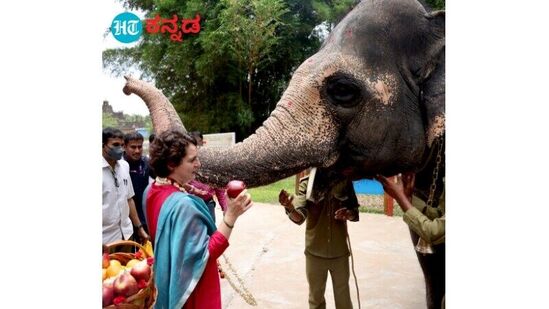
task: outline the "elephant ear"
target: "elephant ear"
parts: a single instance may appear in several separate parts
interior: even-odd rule
[[[422,67],[419,76],[420,84],[420,103],[423,108],[426,121],[426,133],[427,145],[430,147],[435,139],[443,135],[445,130],[445,11],[435,11],[426,14],[429,24],[430,33],[429,33],[427,53],[426,63]]]

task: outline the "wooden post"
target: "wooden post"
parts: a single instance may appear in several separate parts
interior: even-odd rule
[[[384,211],[385,215],[389,216],[393,216],[394,199],[391,196],[384,192]],[[393,181],[394,182],[396,181],[396,177],[394,176],[390,177],[389,176],[389,181]]]

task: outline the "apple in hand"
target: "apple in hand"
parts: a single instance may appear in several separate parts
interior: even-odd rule
[[[239,180],[232,180],[227,184],[226,189],[228,197],[233,199],[237,197],[245,188],[246,190],[246,186],[244,182]]]

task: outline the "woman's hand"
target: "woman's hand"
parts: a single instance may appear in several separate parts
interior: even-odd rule
[[[233,199],[229,198],[229,200],[226,211],[224,217],[227,223],[233,225],[237,218],[249,209],[253,204],[251,199],[251,195],[246,191],[248,190],[243,190],[237,197]]]

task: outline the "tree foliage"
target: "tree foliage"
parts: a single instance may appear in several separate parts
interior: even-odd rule
[[[102,116],[102,128],[110,127],[117,128],[123,130],[129,130],[137,128],[146,128],[149,132],[153,132],[152,127],[152,123],[150,115],[145,116],[139,115],[129,115],[122,112],[114,112],[110,106],[103,109]]]
[[[427,4],[434,10],[444,10],[445,8],[445,0],[426,0]]]
[[[172,42],[167,34],[149,34],[145,31],[143,38],[137,46],[130,48],[111,49],[103,52],[103,66],[115,75],[125,74],[130,67],[136,67],[143,72],[141,79],[152,81],[170,99],[188,130],[199,130],[205,133],[235,131],[238,140],[247,137],[266,119],[275,106],[297,66],[317,51],[324,37],[323,31],[319,26],[324,24],[324,30],[330,30],[359,1],[355,0],[187,0],[183,1],[169,0],[121,0],[127,9],[138,9],[146,12],[146,18],[154,18],[157,14],[164,18],[176,15],[180,18],[193,18],[199,13],[201,17],[201,32],[195,35],[184,35],[183,42]],[[444,6],[444,0],[429,0],[431,4]]]
[[[327,1],[317,0],[313,0],[312,3],[313,7],[320,17],[327,25],[328,31],[331,31],[336,24],[360,1],[356,0],[337,0]]]
[[[175,14],[180,18],[193,18],[198,13],[201,17],[201,32],[196,35],[185,35],[182,42],[171,42],[169,36],[145,33],[143,39],[136,47],[106,50],[103,54],[104,67],[116,75],[123,74],[131,66],[137,66],[144,74],[139,78],[151,81],[170,99],[189,130],[197,129],[206,133],[215,132],[236,131],[238,140],[246,137],[268,117],[285,88],[291,74],[301,62],[318,50],[322,37],[315,27],[325,20],[314,8],[312,1],[290,0],[209,0],[168,1],[152,0],[124,0],[126,8],[144,10],[147,18],[152,18],[158,14],[163,17],[170,17]]]
[[[110,113],[106,112],[103,112],[102,115],[102,128],[110,127],[115,128],[119,128],[120,126],[119,119],[115,117]]]

